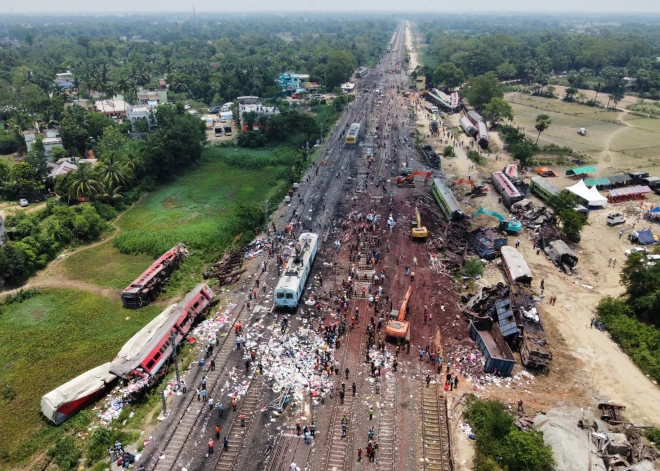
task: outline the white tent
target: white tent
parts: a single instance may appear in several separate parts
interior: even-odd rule
[[[607,199],[599,193],[595,186],[590,189],[586,186],[583,180],[579,180],[575,185],[566,188],[566,189],[580,198],[586,202],[588,206],[595,207],[604,207],[607,203]]]

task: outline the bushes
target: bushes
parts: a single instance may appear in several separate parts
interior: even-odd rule
[[[480,259],[476,258],[472,258],[465,261],[462,272],[467,276],[474,277],[482,275],[484,270],[484,266]]]
[[[469,151],[468,156],[468,158],[476,164],[480,165],[484,165],[486,164],[486,160],[485,159],[479,152],[475,151]]]
[[[72,436],[68,435],[59,439],[54,446],[48,451],[48,455],[53,458],[53,459],[60,468],[64,470],[72,470],[76,468],[80,457],[80,450],[78,449]]]
[[[94,205],[87,203],[72,207],[67,206],[50,199],[45,208],[31,213],[20,212],[7,217],[6,225],[15,227],[15,240],[0,248],[0,275],[10,284],[20,283],[37,270],[45,267],[48,261],[54,258],[63,247],[76,240],[81,241],[90,241],[96,239],[107,226],[106,222],[100,217]],[[109,209],[104,205],[98,206],[105,215],[109,215]]]
[[[443,155],[446,157],[454,157],[455,155],[453,146],[447,146],[444,148]]]
[[[502,469],[510,471],[550,471],[554,462],[551,450],[543,442],[542,434],[534,431],[523,432],[514,427],[513,418],[509,414],[502,403],[494,401],[484,401],[473,396],[469,398],[464,414],[466,421],[470,424],[476,437],[476,454],[474,463],[476,471],[492,471]]]
[[[19,143],[14,135],[4,133],[0,135],[0,155],[12,154],[19,151],[20,147]]]
[[[112,429],[105,427],[100,427],[94,431],[88,444],[85,451],[85,456],[88,466],[106,458],[107,456],[107,449],[112,446],[118,441],[125,445],[136,440],[138,436],[137,434],[131,434],[118,430]]]
[[[608,296],[602,299],[596,309],[612,338],[643,372],[656,381],[660,381],[660,330],[652,326],[645,324],[634,318],[634,312],[625,301]]]

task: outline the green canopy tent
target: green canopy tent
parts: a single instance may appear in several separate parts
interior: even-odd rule
[[[579,167],[571,169],[566,171],[566,176],[578,176],[596,173],[596,168],[592,166],[586,166],[584,167]]]

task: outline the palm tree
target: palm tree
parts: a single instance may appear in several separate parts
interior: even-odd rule
[[[120,185],[115,187],[106,187],[106,191],[99,195],[99,197],[109,202],[121,200],[124,196],[120,193],[123,189]]]
[[[142,143],[134,139],[130,139],[126,144],[124,148],[124,154],[123,161],[128,169],[132,170],[133,173],[139,175],[144,167],[144,163],[142,155],[142,149],[143,151]]]
[[[110,155],[108,160],[102,163],[99,167],[99,173],[105,186],[110,189],[117,186],[125,185],[127,179],[125,167],[122,163],[115,159],[114,155]]]
[[[89,164],[83,163],[78,166],[77,171],[73,173],[73,178],[69,185],[68,192],[69,196],[74,198],[83,197],[90,198],[100,193],[105,189],[102,183],[95,179],[91,168]]]
[[[535,127],[538,132],[536,143],[537,144],[540,137],[540,134],[548,128],[552,122],[551,118],[547,115],[545,114],[541,114],[536,117],[536,122]]]

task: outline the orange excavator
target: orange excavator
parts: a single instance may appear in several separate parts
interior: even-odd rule
[[[395,180],[399,187],[414,187],[414,180],[415,176],[425,176],[424,184],[427,184],[429,180],[433,177],[433,172],[415,171],[417,172],[413,172],[406,176],[401,175],[396,177]]]
[[[456,185],[463,184],[467,184],[471,185],[472,189],[471,193],[470,193],[472,197],[477,197],[486,196],[489,188],[484,185],[477,185],[474,181],[467,179],[461,178],[455,182]]]
[[[404,319],[406,319],[406,308],[412,292],[412,285],[408,289],[401,306],[399,310],[391,309],[386,327],[386,335],[393,338],[408,340],[410,339],[410,323]]]

